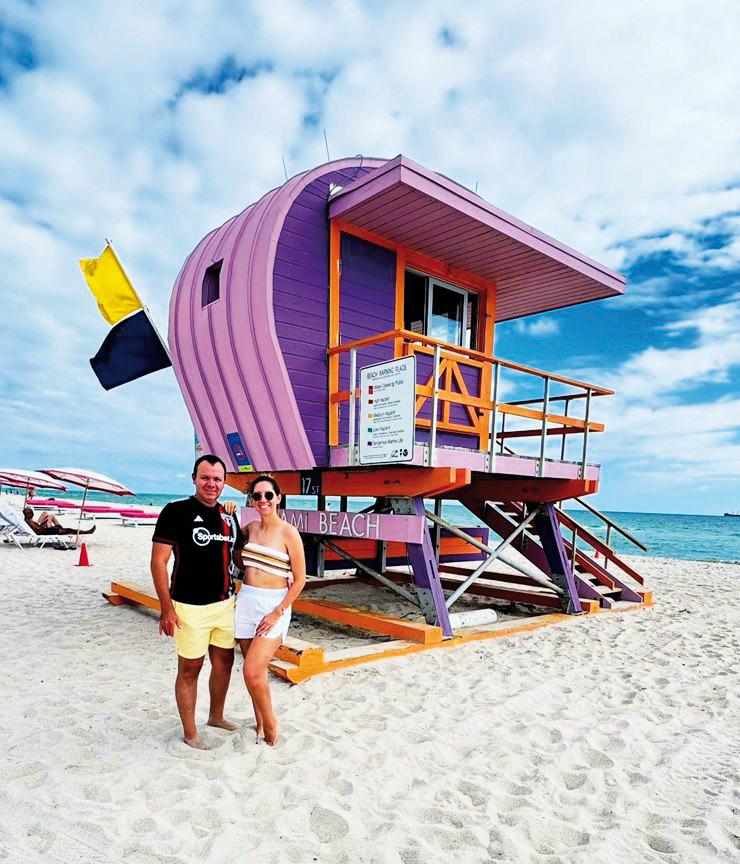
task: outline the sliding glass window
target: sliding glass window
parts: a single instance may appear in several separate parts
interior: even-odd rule
[[[404,320],[404,328],[451,344],[469,348],[477,348],[478,298],[476,294],[408,269],[405,275]]]

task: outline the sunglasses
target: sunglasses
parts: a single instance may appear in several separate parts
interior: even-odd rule
[[[265,493],[257,492],[251,493],[251,499],[254,501],[260,501],[264,495],[265,500],[272,501],[275,497],[275,493],[271,491],[266,491]]]

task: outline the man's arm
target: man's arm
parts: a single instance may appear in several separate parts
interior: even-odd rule
[[[174,636],[175,628],[181,627],[180,622],[174,609],[169,592],[169,584],[168,563],[172,553],[172,546],[154,541],[152,545],[151,564],[151,572],[155,590],[159,599],[161,612],[159,627],[159,632],[170,637]]]

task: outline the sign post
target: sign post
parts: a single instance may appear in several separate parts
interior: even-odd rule
[[[410,356],[363,367],[360,372],[360,400],[359,423],[360,429],[359,464],[366,465],[409,462],[413,459],[415,438],[416,357]]]

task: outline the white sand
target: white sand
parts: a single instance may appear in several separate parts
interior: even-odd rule
[[[112,578],[147,580],[150,528],[128,528],[102,523],[89,546],[93,569],[77,569],[75,552],[0,547],[3,622],[0,632],[0,743],[0,862],[247,862],[424,864],[490,862],[727,862],[740,859],[740,688],[737,676],[740,633],[740,565],[632,558],[656,593],[656,608],[576,620],[531,633],[396,659],[320,677],[293,688],[273,678],[273,696],[282,721],[283,745],[275,750],[255,743],[238,659],[226,711],[242,725],[234,735],[202,727],[214,749],[198,754],[181,743],[173,692],[175,657],[172,644],[157,635],[156,617],[146,611],[108,605],[100,595]],[[207,675],[202,676],[198,717],[207,711]]]

